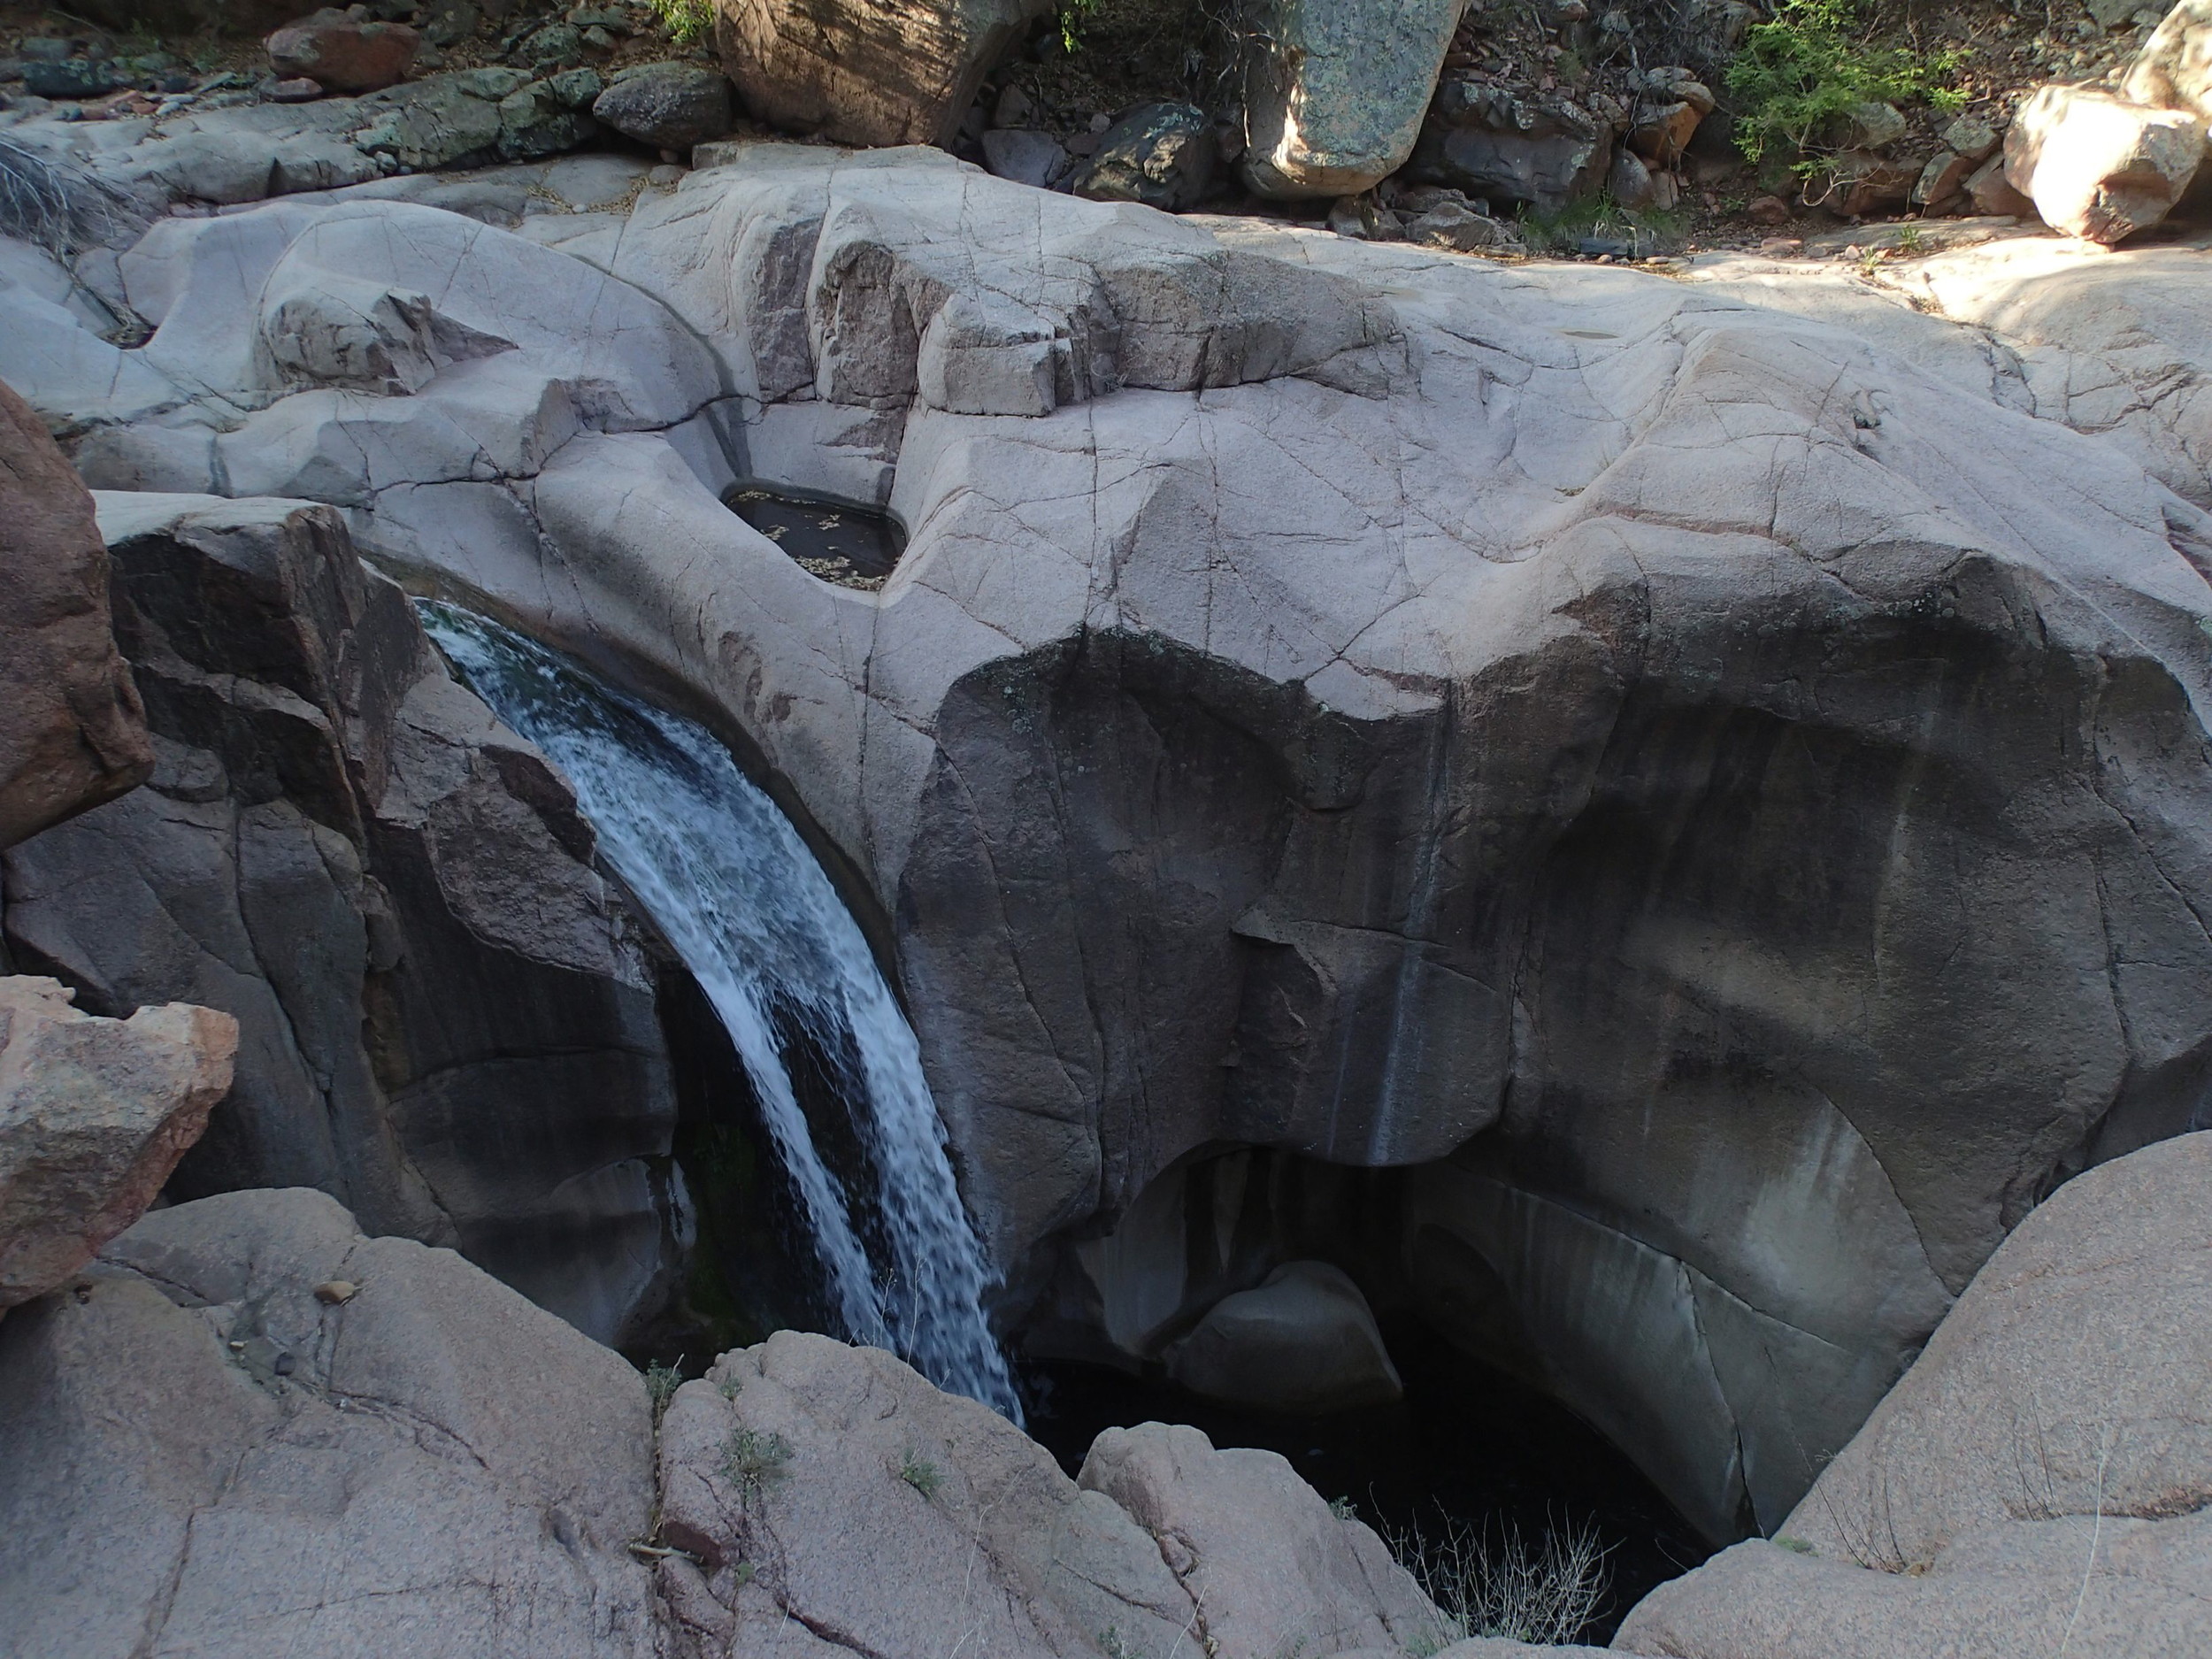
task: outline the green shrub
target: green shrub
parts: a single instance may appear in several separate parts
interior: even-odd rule
[[[1939,109],[1957,108],[1964,97],[1946,84],[1961,60],[1955,50],[1922,55],[1905,48],[1870,42],[1863,0],[1778,0],[1772,19],[1755,26],[1726,73],[1726,86],[1739,105],[1735,128],[1739,148],[1755,165],[1773,150],[1802,154],[1821,149],[1823,134],[1857,105],[1924,99]],[[1811,171],[1818,162],[1800,161],[1800,171]]]
[[[655,1423],[658,1423],[682,1379],[680,1369],[682,1361],[680,1356],[673,1365],[654,1361],[649,1366],[644,1375]]]
[[[724,1448],[723,1472],[748,1496],[760,1494],[785,1477],[793,1448],[780,1433],[763,1435],[749,1427],[733,1430]]]
[[[714,14],[711,0],[647,0],[647,4],[672,42],[680,45],[689,45],[707,36],[712,29]]]
[[[904,1455],[899,1477],[926,1500],[932,1499],[942,1485],[943,1476],[935,1464],[917,1455],[910,1449]]]

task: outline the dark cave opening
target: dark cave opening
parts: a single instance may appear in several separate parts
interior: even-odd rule
[[[1384,1318],[1383,1333],[1406,1389],[1399,1403],[1310,1417],[1279,1416],[1208,1401],[1164,1381],[1148,1380],[1105,1365],[1064,1361],[1034,1361],[1023,1368],[1031,1409],[1030,1431],[1073,1476],[1098,1432],[1148,1421],[1187,1424],[1205,1432],[1217,1447],[1251,1447],[1279,1452],[1325,1499],[1344,1502],[1388,1540],[1417,1530],[1432,1537],[1458,1525],[1495,1545],[1517,1532],[1532,1548],[1548,1533],[1586,1527],[1606,1549],[1607,1592],[1580,1640],[1602,1646],[1646,1593],[1705,1561],[1714,1550],[1622,1451],[1563,1405],[1454,1348],[1415,1317]]]

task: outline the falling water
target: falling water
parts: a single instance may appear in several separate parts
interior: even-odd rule
[[[565,771],[608,859],[703,987],[733,1040],[760,1101],[769,1133],[802,1203],[836,1312],[851,1339],[895,1349],[941,1386],[970,1395],[1020,1421],[1011,1374],[981,1311],[987,1273],[979,1244],[957,1193],[941,1120],[922,1071],[917,1042],[855,921],[789,820],[738,769],[721,743],[702,727],[603,686],[534,641],[468,613],[434,603],[422,608],[428,630],[480,697]],[[795,1022],[826,1062],[878,1179],[877,1215],[865,1217],[818,1148],[793,1083],[787,1022]]]

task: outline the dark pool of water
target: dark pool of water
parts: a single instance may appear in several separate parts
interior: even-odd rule
[[[1103,1367],[1046,1363],[1031,1365],[1025,1374],[1033,1389],[1030,1429],[1072,1475],[1098,1432],[1150,1420],[1191,1424],[1220,1446],[1257,1447],[1279,1452],[1324,1497],[1346,1500],[1386,1535],[1418,1527],[1432,1534],[1452,1521],[1488,1532],[1494,1540],[1514,1529],[1532,1547],[1548,1529],[1588,1525],[1608,1548],[1609,1594],[1581,1640],[1601,1646],[1645,1593],[1703,1561],[1711,1549],[1624,1455],[1571,1411],[1507,1376],[1469,1361],[1417,1324],[1387,1326],[1385,1333],[1408,1391],[1401,1404],[1312,1419],[1275,1417],[1212,1404],[1165,1385],[1146,1383]]]
[[[776,491],[755,483],[740,483],[725,493],[724,503],[744,521],[778,544],[795,562],[822,580],[865,589],[880,587],[904,549],[904,534],[896,519],[879,511],[854,503]]]

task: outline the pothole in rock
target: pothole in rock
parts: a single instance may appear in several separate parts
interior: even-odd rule
[[[906,535],[896,519],[883,511],[851,501],[776,489],[757,482],[741,482],[731,487],[723,495],[724,505],[772,541],[804,570],[826,582],[867,591],[880,588],[904,550]]]

